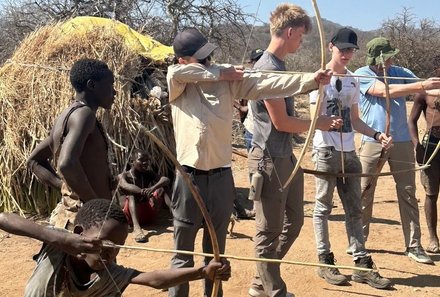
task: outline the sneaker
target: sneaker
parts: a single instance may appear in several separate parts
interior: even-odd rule
[[[264,291],[262,286],[261,285],[257,287],[255,286],[253,286],[249,289],[248,294],[253,297],[269,297]],[[294,297],[296,296],[292,293],[288,292],[286,293],[286,297]]]
[[[346,252],[346,254],[351,255],[353,255],[353,252],[350,247],[347,247]]]
[[[249,290],[248,292],[249,296],[256,297],[269,297],[264,291],[263,287],[260,285],[261,286],[257,286],[253,285]]]
[[[381,289],[387,289],[392,287],[392,282],[388,279],[380,276],[380,274],[376,271],[363,271],[355,270],[352,276],[352,280],[359,283],[366,283],[374,288]],[[372,260],[371,256],[368,256],[355,260],[355,266],[364,268],[377,269],[374,263]]]
[[[431,258],[427,255],[423,248],[424,247],[418,246],[420,247],[407,248],[407,249],[405,254],[410,258],[414,260],[419,263],[429,264],[433,264],[434,263]]]
[[[318,275],[329,283],[335,285],[342,285],[347,283],[347,279],[346,276],[342,275],[337,268],[323,267],[319,267],[318,270]],[[335,261],[333,252],[328,254],[323,254],[319,255],[319,262],[323,264],[334,265],[335,265]]]

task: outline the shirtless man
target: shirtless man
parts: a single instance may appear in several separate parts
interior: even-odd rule
[[[417,94],[415,98],[408,122],[411,137],[416,153],[416,159],[419,164],[425,164],[433,153],[440,138],[440,90],[427,91],[427,94]],[[427,223],[430,239],[426,251],[433,253],[440,253],[439,242],[439,238],[437,232],[437,204],[440,182],[440,157],[437,153],[434,159],[430,163],[430,167],[421,171],[421,182],[425,190],[426,194],[424,206]],[[426,132],[421,142],[419,139],[417,122],[422,112],[424,113],[426,124]],[[440,76],[440,67],[436,72],[436,76]]]
[[[28,166],[42,183],[61,189],[62,199],[52,213],[50,223],[58,227],[65,228],[72,224],[78,210],[82,203],[92,199],[99,198],[112,199],[111,174],[108,162],[108,143],[102,127],[96,117],[96,113],[99,107],[110,109],[114,101],[115,91],[113,86],[114,80],[113,73],[104,62],[91,59],[83,59],[74,63],[70,72],[70,81],[76,93],[75,101],[58,116],[49,136],[38,145],[31,154],[28,161]],[[51,165],[49,158],[55,159],[56,171]]]

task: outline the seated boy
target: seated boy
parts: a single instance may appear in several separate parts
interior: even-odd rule
[[[147,237],[140,226],[152,223],[156,218],[165,201],[169,201],[169,197],[163,188],[170,183],[169,178],[157,175],[152,169],[151,161],[147,153],[141,150],[134,151],[134,158],[131,169],[119,175],[119,187],[126,196],[125,203],[123,209],[129,221],[132,220],[134,238],[136,242],[147,242]]]
[[[79,210],[74,223],[74,233],[70,233],[64,230],[44,227],[13,214],[0,213],[0,229],[13,234],[34,238],[45,242],[40,252],[37,256],[37,266],[26,286],[24,296],[35,297],[42,296],[120,296],[129,284],[143,285],[161,289],[190,281],[204,278],[228,280],[230,276],[230,266],[226,263],[211,261],[206,267],[164,270],[151,272],[142,272],[115,264],[115,262],[119,249],[114,248],[102,247],[102,241],[107,240],[123,246],[128,233],[128,224],[124,214],[119,207],[113,204],[108,199],[95,199],[87,202]]]

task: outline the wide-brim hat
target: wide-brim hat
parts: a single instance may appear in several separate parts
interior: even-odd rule
[[[377,37],[368,42],[366,46],[367,48],[366,65],[377,65],[382,63],[386,61],[396,55],[400,50],[396,48],[392,47],[389,40],[383,37]]]
[[[217,47],[216,45],[211,43],[195,28],[187,28],[177,34],[175,38],[173,43],[173,47],[176,57],[184,57],[186,56],[193,57],[198,60],[204,59],[211,55],[212,53]]]

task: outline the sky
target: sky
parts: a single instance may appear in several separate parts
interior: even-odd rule
[[[417,20],[426,18],[433,20],[440,25],[440,0],[343,0],[317,0],[317,2],[321,17],[344,26],[350,26],[365,31],[379,29],[383,21],[394,18],[398,14],[402,12],[402,7],[411,8],[411,12]],[[310,16],[314,16],[313,7],[310,0],[281,1],[261,0],[261,4],[257,16],[258,19],[268,23],[270,12],[279,4],[287,2],[297,4],[306,10]],[[258,6],[259,0],[236,0],[243,7],[245,12],[255,15]],[[261,23],[256,24],[261,26]]]

